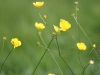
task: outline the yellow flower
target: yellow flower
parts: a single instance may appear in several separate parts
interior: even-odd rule
[[[11,40],[12,45],[13,43],[14,48],[17,48],[15,47],[21,46],[21,41],[18,40],[18,38],[14,38],[12,39]]]
[[[56,75],[51,73],[50,73],[47,75]]]
[[[60,30],[58,26],[52,25],[54,26],[54,30],[55,30],[57,34],[60,34]]]
[[[77,46],[79,50],[86,50],[86,45],[85,44],[81,42],[82,43],[77,43]]]
[[[68,30],[71,26],[71,24],[67,21],[63,19],[60,19],[60,27],[62,31],[64,31]]]
[[[35,27],[39,30],[41,30],[45,28],[44,24],[35,22]]]
[[[46,15],[42,16],[45,18],[43,19],[46,19]]]
[[[44,2],[38,2],[34,3],[33,1],[33,5],[38,8],[41,8],[39,7],[43,6]]]
[[[92,47],[95,48],[96,46],[97,45],[93,44]]]

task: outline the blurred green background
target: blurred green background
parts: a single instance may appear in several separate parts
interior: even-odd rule
[[[46,20],[50,27],[52,31],[54,31],[53,26],[53,24],[58,25],[59,25],[59,20],[62,19],[68,20],[71,24],[72,26],[69,30],[76,39],[77,39],[77,25],[75,21],[71,15],[74,13],[75,13],[75,7],[74,3],[76,0],[42,0],[44,3],[43,7],[39,8],[41,9],[39,10],[36,8],[32,5],[33,2],[40,1],[40,0],[0,0],[0,49],[0,66],[2,63],[2,46],[3,42],[2,38],[5,36],[7,39],[5,42],[3,53],[3,57],[4,59],[12,48],[13,47],[11,43],[10,44],[11,39],[16,37],[17,38],[22,42],[22,45],[14,50],[10,55],[7,60],[3,67],[2,71],[2,75],[32,75],[32,73],[35,68],[45,49],[42,48],[36,45],[36,42],[40,41],[37,35],[37,30],[34,25],[35,22],[43,22],[39,16],[39,11],[41,11],[40,12],[42,16],[46,14],[47,15],[47,19]],[[100,43],[99,38],[100,40],[100,0],[77,0],[79,2],[78,8],[79,8],[78,16],[78,20],[80,24],[85,31],[89,37],[91,41],[97,45],[96,51],[100,57],[99,47]],[[72,70],[74,71],[75,75],[81,75],[82,71],[82,68],[79,62],[78,55],[78,49],[77,49],[75,40],[71,37],[69,33],[67,31],[58,36],[58,40],[61,52],[62,52],[62,56],[66,61]],[[61,74],[57,66],[49,53],[50,52],[47,52],[37,69],[34,75],[46,75],[49,73],[53,73],[56,75],[61,75]],[[100,75],[100,73],[97,71],[99,70],[98,59],[94,51],[89,55],[88,61],[93,58],[95,62],[93,66],[92,64],[91,67],[95,73],[97,75],[97,74]],[[68,68],[64,63],[59,57],[59,56],[54,53],[53,53],[62,70],[64,74],[65,75],[72,75],[72,74]],[[92,48],[89,42],[80,29],[80,40],[85,43],[86,43],[87,47],[87,49],[88,50],[84,51],[86,57],[88,57],[88,55]],[[47,44],[49,43],[51,39],[51,35],[49,33],[48,28],[45,28],[42,32],[43,39],[45,39],[45,41]],[[83,66],[85,66],[87,62],[85,59],[85,58],[81,51],[80,55]],[[89,66],[86,70],[84,75],[94,75],[90,69]],[[50,45],[50,49],[55,51],[57,52],[55,43],[54,42]]]

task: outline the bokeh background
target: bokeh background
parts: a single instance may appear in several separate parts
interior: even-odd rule
[[[54,31],[53,27],[53,23],[54,24],[59,26],[59,23],[60,19],[64,19],[69,21],[70,22],[72,26],[69,30],[76,39],[77,39],[77,25],[75,21],[71,15],[74,13],[75,13],[75,7],[74,3],[76,0],[42,0],[44,3],[43,7],[39,10],[36,8],[32,5],[33,2],[40,1],[40,0],[0,0],[0,66],[2,63],[2,48],[3,42],[2,38],[5,36],[7,39],[4,44],[3,57],[4,59],[12,48],[11,39],[16,37],[17,38],[22,42],[22,45],[14,50],[10,55],[7,60],[3,67],[1,75],[32,75],[32,73],[35,68],[45,49],[41,48],[42,47],[37,46],[36,42],[40,41],[37,35],[37,30],[34,25],[35,22],[43,22],[39,16],[39,12],[40,10],[40,12],[42,16],[46,14],[47,16],[46,22],[48,23],[52,31]],[[100,46],[100,40],[99,42],[100,36],[100,0],[77,0],[79,2],[78,8],[79,8],[78,16],[78,20],[80,24],[85,31],[89,37],[91,41],[97,45],[96,51],[100,57],[99,44]],[[75,75],[81,75],[82,71],[83,71],[81,66],[79,62],[78,55],[78,50],[76,46],[76,42],[67,31],[58,36],[58,40],[61,52],[62,52],[62,56],[66,61],[72,70],[74,71]],[[50,54],[47,52],[37,69],[34,75],[46,75],[49,73],[53,73],[56,75],[61,75],[61,74],[58,68]],[[88,57],[88,61],[93,58],[95,62],[93,66],[92,64],[91,67],[95,73],[97,75],[97,74],[100,75],[99,67],[98,62],[99,61],[94,51],[88,56],[88,55],[92,48],[89,42],[80,29],[80,40],[85,43],[86,43],[87,47],[87,49],[88,50],[84,51],[85,56]],[[53,53],[62,70],[64,74],[65,75],[72,75],[72,74],[68,68],[64,63],[59,57],[59,56],[54,53]],[[50,31],[46,27],[42,32],[42,36],[43,38],[47,44],[50,42],[51,38]],[[80,56],[81,60],[84,67],[86,66],[87,62],[85,59],[85,58],[81,51]],[[84,75],[94,75],[90,68],[88,67],[86,70]],[[55,43],[54,42],[50,45],[50,49],[55,51],[57,52]]]

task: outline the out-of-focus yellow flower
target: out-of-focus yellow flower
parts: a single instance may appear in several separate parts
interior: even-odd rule
[[[60,27],[62,31],[64,31],[68,30],[71,26],[71,24],[67,21],[63,19],[60,19]]]
[[[51,73],[50,73],[47,75],[56,75]]]
[[[39,30],[41,30],[45,28],[44,24],[35,22],[35,27]]]
[[[41,8],[39,7],[43,6],[44,2],[33,2],[33,5],[38,8]]]
[[[82,43],[77,43],[77,46],[79,50],[86,50],[86,45],[85,44],[81,42]]]
[[[92,47],[95,48],[96,46],[97,45],[93,44]]]
[[[12,39],[11,40],[12,45],[13,43],[14,48],[17,48],[15,47],[21,46],[21,41],[18,40],[18,38],[14,38]]]
[[[54,30],[55,30],[57,34],[60,34],[60,28],[58,26],[52,25],[54,26]]]
[[[70,15],[74,17],[75,15],[75,13],[72,13],[74,14]]]
[[[6,40],[6,37],[3,37],[3,40]]]
[[[46,15],[42,16],[44,17],[45,20],[47,16]]]

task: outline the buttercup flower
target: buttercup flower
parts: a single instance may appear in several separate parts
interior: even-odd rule
[[[38,2],[34,3],[33,1],[33,5],[38,8],[41,8],[39,7],[43,6],[44,2]]]
[[[86,50],[86,45],[85,44],[81,42],[82,43],[77,43],[77,46],[79,50]]]
[[[51,73],[50,73],[47,75],[56,75]]]
[[[21,41],[18,40],[18,38],[14,38],[12,39],[11,40],[12,45],[13,43],[14,48],[17,48],[15,47],[21,46]]]
[[[93,44],[92,47],[95,48],[96,46],[97,45]]]
[[[54,30],[55,30],[57,34],[60,34],[60,28],[58,26],[52,25],[54,26]]]
[[[39,30],[41,30],[45,28],[44,24],[35,22],[35,27]]]
[[[62,31],[64,31],[68,30],[71,26],[71,24],[67,21],[63,19],[60,19],[60,27]]]
[[[42,16],[45,18],[43,19],[46,19],[46,15]]]

